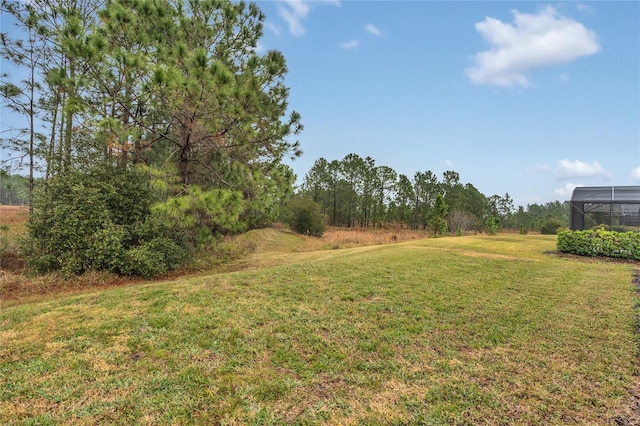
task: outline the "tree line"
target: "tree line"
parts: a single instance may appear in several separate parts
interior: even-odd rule
[[[26,177],[18,175],[10,175],[4,170],[0,169],[0,205],[17,205],[24,206],[28,205],[29,197],[29,181]]]
[[[441,178],[429,170],[416,172],[411,178],[404,174],[399,174],[388,166],[376,165],[375,160],[369,157],[364,158],[352,153],[339,160],[318,159],[305,176],[301,188],[301,193],[320,205],[321,212],[326,215],[329,224],[335,226],[373,228],[391,225],[408,228],[438,231],[438,218],[446,219],[446,232],[463,232],[471,230],[498,229],[515,229],[523,232],[539,231],[544,223],[551,219],[568,224],[568,205],[557,201],[540,205],[536,204],[515,208],[510,194],[486,196],[470,183],[462,184],[459,173],[450,170],[444,172]],[[440,197],[445,205],[437,204]]]

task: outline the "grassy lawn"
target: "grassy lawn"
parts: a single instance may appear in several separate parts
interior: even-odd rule
[[[250,269],[112,289],[2,308],[0,312],[0,424],[412,424],[613,424],[636,381],[636,296],[631,280],[634,265],[560,257],[544,253],[555,249],[555,237],[504,235],[493,237],[474,236],[416,240],[393,244],[320,251],[287,250],[288,243],[276,235],[265,245],[278,250],[259,250],[251,259]]]

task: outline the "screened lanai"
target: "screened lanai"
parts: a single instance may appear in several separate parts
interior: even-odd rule
[[[612,230],[627,231],[631,230],[640,231],[640,186],[611,186],[607,187],[575,187],[571,200],[570,226],[571,230],[580,230],[589,229],[595,226],[604,225]]]

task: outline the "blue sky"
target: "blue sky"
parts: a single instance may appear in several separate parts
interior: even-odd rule
[[[318,158],[341,159],[350,152],[372,159],[412,178],[415,172],[430,170],[440,176],[447,170],[457,170],[463,183],[471,183],[487,196],[511,194],[516,206],[568,199],[574,186],[627,185],[640,184],[640,2],[495,2],[371,1],[327,0],[323,1],[257,1],[267,17],[259,51],[278,49],[286,56],[289,72],[285,82],[290,88],[290,107],[301,113],[305,129],[299,137],[305,155],[291,164],[300,181]]]
[[[372,157],[378,165],[385,165],[411,177],[418,171],[430,170],[440,176],[446,169],[460,173],[462,183],[471,183],[487,196],[510,194],[516,206],[569,199],[574,186],[640,185],[640,1],[561,2],[437,1],[278,0],[257,2],[267,17],[258,52],[276,49],[284,53],[289,71],[285,82],[290,89],[290,107],[301,113],[305,128],[299,136],[304,155],[290,164],[301,181],[317,159],[338,160],[350,153]],[[12,119],[3,111],[0,128],[5,128]],[[3,30],[9,29],[3,13]]]

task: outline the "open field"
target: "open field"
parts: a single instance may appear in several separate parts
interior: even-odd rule
[[[255,254],[234,266],[236,271],[109,289],[3,308],[0,313],[0,421],[4,424],[194,424],[616,424],[627,409],[637,380],[636,296],[632,283],[633,264],[557,257],[546,252],[555,249],[555,237],[504,235],[493,237],[477,236],[414,240],[396,244],[317,251],[301,251],[299,239],[289,233],[264,233]]]

